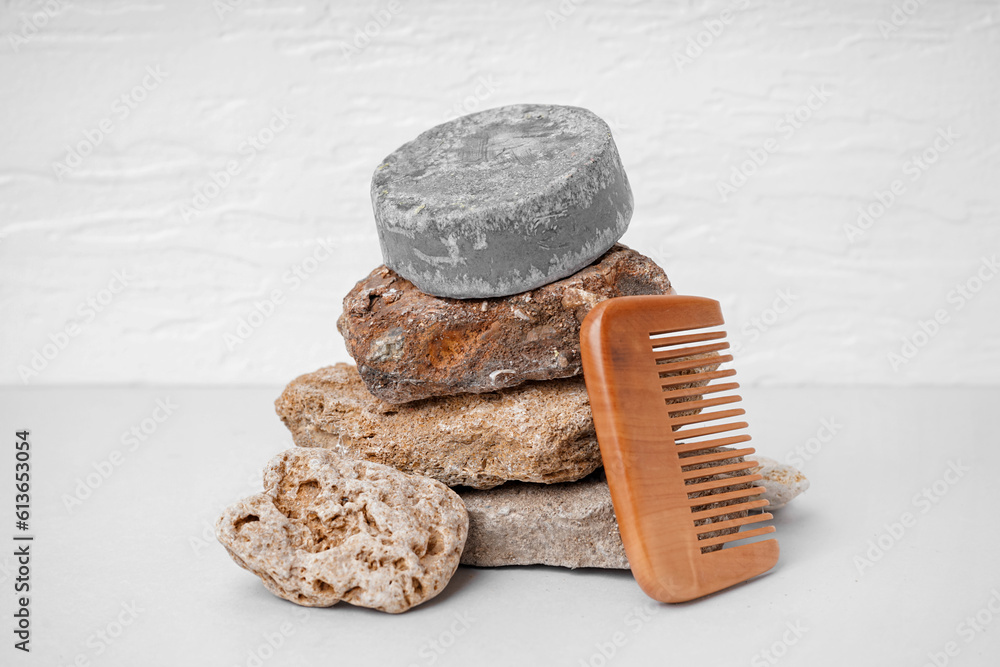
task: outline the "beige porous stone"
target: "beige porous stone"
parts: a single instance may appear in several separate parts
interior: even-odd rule
[[[790,465],[784,464],[765,456],[754,455],[753,457],[760,466],[747,472],[763,475],[763,479],[755,484],[765,487],[765,493],[759,496],[768,500],[770,504],[764,511],[768,511],[782,507],[809,488],[809,481],[802,472]]]
[[[237,564],[259,576],[269,592],[303,606],[326,607],[341,601],[397,614],[434,597],[445,587],[458,566],[467,535],[469,517],[458,495],[437,481],[407,474],[380,464],[342,458],[329,450],[291,448],[272,459],[264,470],[264,490],[227,508],[216,524],[217,537]]]

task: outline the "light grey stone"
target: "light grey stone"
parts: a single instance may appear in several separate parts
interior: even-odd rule
[[[549,485],[513,482],[488,490],[456,488],[469,514],[469,532],[461,559],[462,565],[497,566],[539,564],[572,568],[585,567],[625,569],[629,567],[615,517],[608,486],[601,472],[580,481]]]
[[[499,566],[540,564],[573,568],[583,567],[627,569],[629,565],[621,539],[606,479],[601,470],[577,482],[544,485],[512,481],[489,490],[455,488],[468,510],[469,532],[461,559],[462,564],[476,566]],[[796,469],[767,458],[755,456],[761,467],[747,472],[761,472],[765,479],[755,483],[766,490],[761,496],[771,501],[766,511],[780,508],[808,487],[808,480]],[[745,516],[746,512],[736,512],[699,523],[704,524]],[[707,533],[706,538],[732,531],[724,530]],[[717,550],[722,545],[705,549]]]
[[[555,105],[521,104],[492,109],[464,116],[427,130],[389,155],[373,175],[371,194],[384,263],[426,293],[442,297],[479,298],[503,296],[530,290],[573,274],[604,254],[626,231],[633,209],[632,193],[608,124],[587,109]]]
[[[584,567],[627,569],[629,565],[621,539],[608,485],[602,470],[581,481],[548,485],[512,482],[490,490],[457,489],[469,513],[469,533],[461,562],[468,565],[492,566],[540,564],[573,568]],[[695,522],[700,525],[746,516],[745,510]],[[704,534],[709,537],[730,533],[734,528]],[[731,504],[725,503],[705,503],[710,508]],[[703,549],[709,551],[721,549],[719,545]]]

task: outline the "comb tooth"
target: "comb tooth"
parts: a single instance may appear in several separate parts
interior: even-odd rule
[[[697,526],[695,529],[697,534],[702,534],[751,524],[769,520],[774,517],[769,513],[761,513],[718,522],[712,522]]]
[[[742,434],[742,435],[719,438],[702,442],[690,443],[675,446],[675,450],[678,454],[732,445],[751,440],[750,434]],[[756,450],[751,449],[751,453]],[[683,462],[688,459],[682,459]]]
[[[706,505],[757,495],[765,492],[764,487],[754,487],[728,492],[699,497],[688,501],[691,507]],[[729,513],[735,510],[730,507],[726,507],[727,512],[722,513]],[[698,511],[693,514],[697,515]]]
[[[743,457],[755,453],[755,448],[745,448],[734,450],[727,450],[689,457],[679,459],[682,466],[698,465],[734,458]]]
[[[671,373],[713,366],[734,360],[732,355],[720,355],[715,357],[704,357],[700,358],[661,364],[658,362],[656,368],[662,378]]]
[[[677,399],[693,396],[700,396],[706,394],[721,392],[740,388],[739,382],[732,382],[698,387],[691,387],[672,390],[664,389],[670,392],[668,397],[665,400],[669,403]]]
[[[692,374],[680,375],[665,378],[661,376],[661,387],[666,388],[675,385],[692,383],[712,380],[732,376],[736,374],[736,370],[732,368],[728,369],[704,372]],[[702,362],[700,366],[714,365],[715,361],[714,359],[708,363]]]
[[[745,428],[749,425],[745,422],[733,422],[731,423],[721,423],[710,426],[694,429],[684,429],[673,432],[674,442],[682,440],[725,432]]]
[[[669,398],[665,399],[668,403],[668,410],[670,413],[681,411],[700,409],[739,402],[742,398],[738,396],[725,396],[693,401],[685,401],[677,403],[671,403]]]
[[[712,412],[706,412],[673,418],[670,420],[671,426],[675,427],[680,426],[717,420],[743,415],[746,413],[745,408],[736,408],[732,409]]]
[[[729,477],[707,481],[695,484],[686,484],[684,487],[685,492],[689,494],[729,487],[759,481],[763,478],[758,474],[752,474],[735,477]],[[692,500],[701,500],[704,499],[700,497]],[[755,467],[755,464],[749,467]]]
[[[692,517],[696,520],[706,519],[714,517],[742,511],[748,511],[769,505],[769,500],[761,498],[740,503],[693,512]]]
[[[775,526],[771,525],[745,531],[736,532],[729,534],[700,540],[696,543],[702,548],[757,536],[775,532]]]
[[[689,480],[740,471],[759,466],[756,461],[751,460],[730,464],[696,469],[682,473],[683,480]],[[687,465],[683,459],[681,465]],[[725,458],[732,458],[731,454]],[[730,452],[725,452],[725,454],[730,454]]]
[[[654,332],[650,334],[652,344],[656,348],[674,346],[719,339],[726,336],[726,331],[713,331],[693,334],[689,334],[664,338],[653,338],[669,332]]]
[[[658,363],[662,361],[690,356],[698,355],[722,350],[730,347],[729,342],[722,342],[705,345],[685,347],[667,350],[663,350],[657,349],[654,345],[654,350],[657,354],[656,360]]]

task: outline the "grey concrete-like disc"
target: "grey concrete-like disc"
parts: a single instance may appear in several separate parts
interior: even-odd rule
[[[589,110],[576,107],[526,104],[495,108],[461,117],[427,130],[389,155],[373,175],[371,195],[384,263],[425,292],[436,296],[471,298],[504,296],[533,289],[573,274],[605,253],[625,233],[634,207],[631,190],[608,125]]]

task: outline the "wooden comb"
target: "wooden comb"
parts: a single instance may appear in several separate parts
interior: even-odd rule
[[[742,458],[755,452],[754,448],[721,449],[751,440],[749,435],[730,433],[747,427],[747,422],[730,420],[746,413],[741,407],[706,412],[702,410],[740,402],[740,395],[721,395],[739,387],[737,382],[716,382],[736,374],[734,369],[712,370],[733,357],[719,352],[728,348],[720,303],[706,298],[676,295],[619,297],[601,302],[591,310],[581,327],[581,351],[586,385],[614,507],[631,570],[643,591],[659,602],[683,602],[721,590],[772,569],[780,554],[776,539],[721,547],[728,543],[774,532],[772,525],[740,531],[743,526],[772,518],[770,514],[748,514],[748,510],[764,507],[769,501],[753,498],[765,489],[752,485],[762,477],[744,473],[757,463]]]

